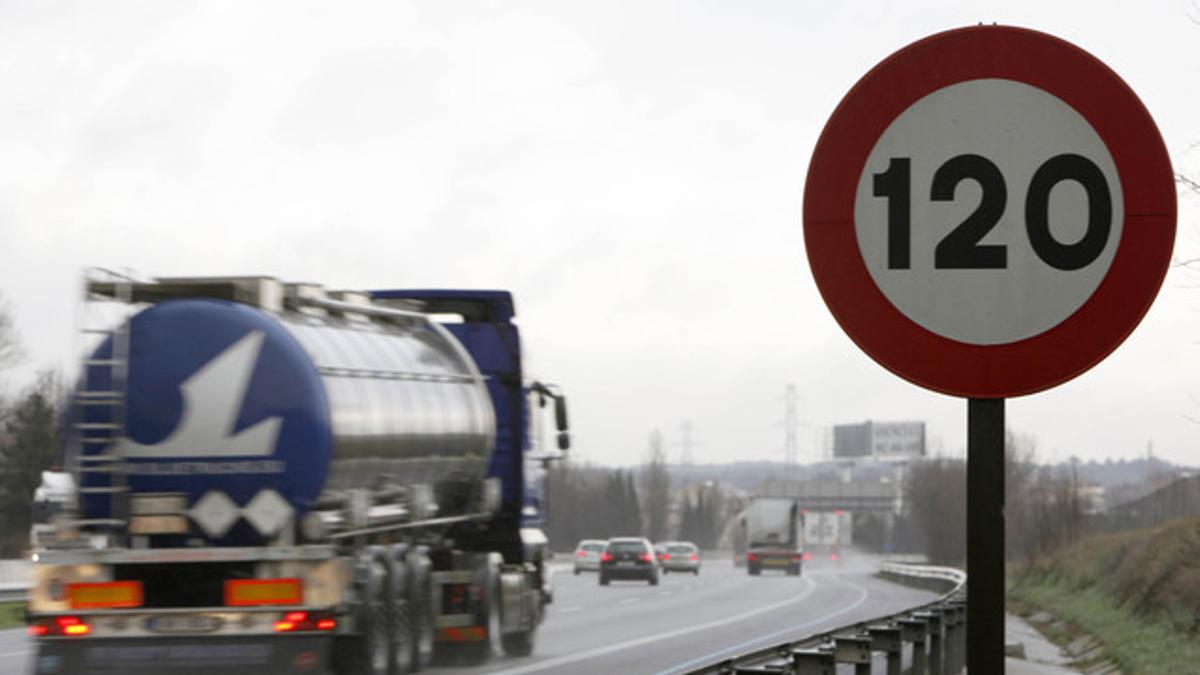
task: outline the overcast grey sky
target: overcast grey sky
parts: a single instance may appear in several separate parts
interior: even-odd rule
[[[1144,2],[795,2],[383,2],[375,3],[221,2],[8,2],[0,3],[0,288],[11,303],[30,356],[16,376],[71,359],[78,273],[87,264],[131,268],[150,275],[264,274],[346,288],[427,286],[507,288],[515,293],[529,363],[540,377],[563,384],[571,399],[577,455],[605,465],[640,461],[654,427],[676,442],[683,419],[694,422],[698,462],[782,457],[785,386],[799,387],[802,455],[812,459],[821,428],[866,419],[924,419],[947,453],[965,445],[965,402],[919,389],[884,370],[855,348],[824,307],[807,267],[799,217],[804,175],[821,126],[846,91],[882,57],[925,35],[982,21],[1030,27],[1065,38],[1105,61],[1131,85],[1154,115],[1177,170],[1200,177],[1200,7],[1187,0]],[[1200,465],[1200,383],[1200,273],[1174,268],[1153,308],[1133,336],[1102,365],[1054,391],[1010,401],[1009,425],[1039,438],[1042,458],[1134,456],[1153,441],[1157,455]],[[1177,257],[1200,256],[1200,197],[1181,193]]]

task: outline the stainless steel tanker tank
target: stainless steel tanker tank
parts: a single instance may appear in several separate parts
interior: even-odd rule
[[[189,506],[211,491],[222,492],[241,509],[265,489],[274,490],[299,513],[309,509],[326,493],[351,488],[427,485],[435,490],[440,515],[449,515],[476,504],[463,501],[485,475],[497,430],[486,381],[469,355],[446,329],[422,314],[379,305],[360,295],[335,300],[309,287],[286,288],[272,280],[240,278],[220,281],[167,280],[135,287],[129,300],[149,304],[130,318],[123,332],[105,341],[90,357],[76,399],[102,400],[107,390],[124,389],[123,436],[114,446],[126,465],[132,492],[187,493]],[[84,426],[102,427],[117,414],[101,406],[82,407]],[[76,452],[99,460],[109,446],[85,439]],[[85,511],[107,511],[101,500],[85,498]],[[83,476],[82,486],[105,485],[98,476]],[[113,363],[127,363],[127,372],[117,373]],[[247,302],[244,288],[259,288]]]

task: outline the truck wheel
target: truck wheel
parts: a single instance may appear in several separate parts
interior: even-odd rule
[[[544,606],[537,600],[527,594],[523,603],[527,612],[531,615],[528,629],[503,635],[501,643],[504,654],[511,657],[527,657],[532,654],[535,642],[536,631],[543,618]]]
[[[488,553],[479,560],[476,567],[476,582],[482,590],[482,603],[481,614],[482,624],[486,627],[487,635],[485,641],[474,643],[464,643],[459,646],[460,652],[465,660],[472,665],[482,664],[494,655],[499,655],[502,650],[502,631],[500,593],[500,573],[499,566],[502,559],[498,553]]]
[[[748,572],[750,576],[756,576],[760,575],[761,570],[758,566],[752,565],[748,565]]]
[[[433,658],[433,628],[432,619],[430,577],[432,566],[424,546],[408,550],[409,586],[407,594],[409,600],[409,621],[413,634],[408,665],[409,672],[418,672],[429,665]]]
[[[651,575],[648,580],[650,586],[657,586],[659,582],[659,578],[657,574]]]
[[[410,571],[405,561],[407,546],[400,544],[385,548],[382,558],[388,572],[386,603],[389,610],[389,621],[391,658],[388,671],[392,675],[410,672],[414,638],[412,623],[412,604],[409,592],[410,585],[409,581]]]
[[[534,649],[535,635],[535,629],[529,629],[531,630],[518,632],[503,636],[502,641],[503,650],[506,655],[514,657],[526,657],[531,655]]]
[[[800,576],[800,570],[799,566],[792,566],[794,567],[789,567],[788,572],[788,576]]]
[[[599,578],[599,585],[604,586],[609,585],[609,578],[601,572]]]
[[[368,576],[363,586],[364,603],[359,607],[357,624],[362,633],[341,638],[335,643],[334,663],[336,672],[346,675],[387,675],[391,658],[390,629],[389,614],[385,597],[390,595],[386,587],[386,572],[378,560],[371,560]]]

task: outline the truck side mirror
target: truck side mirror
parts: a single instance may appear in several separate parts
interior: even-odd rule
[[[570,436],[566,431],[558,432],[557,439],[557,446],[559,450],[565,451],[570,448]]]
[[[565,396],[559,395],[554,397],[555,405],[555,413],[556,429],[561,432],[566,432],[569,428]],[[562,442],[560,439],[560,448]],[[562,437],[560,433],[560,438]]]

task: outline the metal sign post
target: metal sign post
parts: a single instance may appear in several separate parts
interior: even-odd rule
[[[1005,534],[1004,508],[1005,498],[1005,399],[968,399],[967,530],[967,659],[973,675],[1000,675],[1004,674],[1005,580],[1004,568]]]

